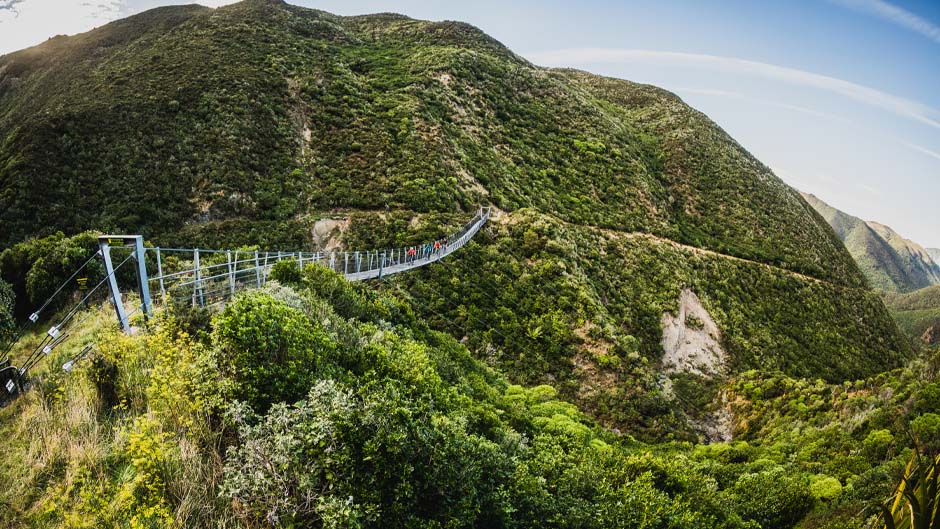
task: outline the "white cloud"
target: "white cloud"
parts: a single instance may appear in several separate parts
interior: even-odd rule
[[[908,11],[899,6],[880,0],[828,0],[831,2],[853,10],[875,16],[899,26],[920,34],[940,44],[940,26],[922,17]]]
[[[597,63],[642,63],[660,65],[664,64],[703,68],[737,74],[757,76],[796,85],[810,87],[835,93],[859,102],[864,103],[940,130],[940,111],[918,102],[883,92],[876,89],[840,79],[810,72],[771,64],[730,57],[676,52],[603,48],[577,48],[533,53],[526,56],[534,62],[558,66]]]
[[[125,2],[120,0],[22,0],[18,2],[0,1],[0,53],[6,53],[38,44],[55,35],[79,33],[104,24],[118,17]]]
[[[904,145],[909,148],[926,155],[935,159],[940,160],[940,152],[935,151],[933,150],[919,145],[904,141],[899,141]]]
[[[197,0],[193,1],[179,0],[0,0],[0,54],[8,53],[41,43],[51,37],[62,34],[71,35],[89,30],[119,18],[161,5],[197,3],[210,7],[217,7],[235,2],[237,0]]]
[[[763,105],[775,107],[842,122],[851,123],[848,119],[832,114],[815,110],[810,108],[757,97],[750,96],[742,93],[731,91],[701,88],[673,87],[671,90],[680,94],[691,94],[720,97],[737,99],[757,103]]]

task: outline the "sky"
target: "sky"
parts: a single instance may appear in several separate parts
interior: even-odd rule
[[[538,65],[574,67],[601,74],[660,86],[675,93],[716,122],[790,185],[811,193],[850,214],[889,225],[904,236],[928,247],[940,247],[940,0],[783,0],[755,2],[751,0],[477,0],[473,2],[434,0],[288,0],[292,3],[345,15],[392,11],[427,20],[461,20],[475,25]],[[0,54],[37,44],[56,34],[74,34],[159,5],[197,3],[215,8],[231,0],[0,0]]]

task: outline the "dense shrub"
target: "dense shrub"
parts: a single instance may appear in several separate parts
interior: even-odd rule
[[[225,399],[243,400],[261,412],[276,402],[293,402],[303,398],[315,377],[322,357],[331,355],[337,345],[319,327],[315,325],[300,312],[285,305],[266,293],[253,292],[239,296],[214,319],[210,357],[213,367],[218,369],[215,391]]]
[[[250,410],[237,406],[230,411],[239,426],[240,445],[227,457],[224,493],[242,506],[245,518],[253,522],[266,521],[282,527],[307,526],[428,527],[470,527],[481,523],[493,528],[507,512],[509,499],[504,490],[513,466],[496,444],[466,431],[466,426],[435,412],[431,403],[408,400],[395,386],[361,388],[356,392],[330,381],[316,382],[306,399],[293,406],[277,405],[263,418],[255,417]]]
[[[15,296],[11,285],[2,279],[0,279],[0,343],[0,347],[4,346],[14,336],[16,328],[16,324],[14,312]]]
[[[782,468],[745,475],[740,477],[733,487],[733,491],[737,512],[744,518],[758,522],[762,529],[788,529],[793,527],[814,507],[814,499],[803,477],[789,474]]]

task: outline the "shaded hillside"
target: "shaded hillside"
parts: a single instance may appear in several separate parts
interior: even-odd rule
[[[901,328],[913,338],[921,340],[929,345],[940,344],[940,286],[934,286],[906,294],[885,294],[885,302],[889,309]]]
[[[803,193],[804,197],[827,221],[842,240],[860,268],[874,288],[891,292],[908,292],[934,285],[940,284],[940,265],[936,264],[929,251],[912,241],[903,238],[889,227],[876,222],[864,221],[833,208],[813,195]]]
[[[0,245],[62,229],[67,234],[86,229],[140,232],[156,243],[210,247],[254,244],[273,249],[314,248],[323,243],[312,234],[323,217],[347,219],[333,242],[356,248],[378,248],[427,240],[462,222],[478,203],[496,205],[499,219],[451,263],[398,280],[385,288],[406,288],[421,316],[473,345],[474,354],[500,368],[512,382],[549,383],[612,426],[650,438],[696,437],[696,402],[714,395],[688,395],[663,374],[674,352],[664,348],[663,324],[680,311],[679,299],[694,295],[715,322],[723,361],[714,376],[752,367],[838,381],[900,365],[909,352],[905,340],[835,234],[804,200],[709,119],[662,89],[575,71],[543,69],[530,64],[472,26],[454,22],[425,22],[388,14],[345,18],[269,0],[251,0],[218,9],[162,8],[0,58]],[[3,262],[23,263],[37,242],[12,247]],[[3,274],[16,286],[29,280],[28,265]],[[38,246],[70,244],[53,236]]]

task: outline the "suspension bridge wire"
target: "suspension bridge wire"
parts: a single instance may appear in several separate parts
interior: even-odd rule
[[[49,345],[49,352],[46,352],[45,348],[41,351],[46,354],[38,354],[32,358],[29,364],[25,363],[21,371],[24,373],[36,366],[39,362],[51,353],[51,350],[57,347],[71,337],[71,333],[64,333],[61,337]],[[82,318],[75,323],[69,324],[69,329],[76,328],[81,328],[82,324],[97,313],[95,310],[89,310]],[[134,309],[130,311],[127,315],[128,320],[142,309],[138,304]]]
[[[42,311],[47,307],[58,294],[62,291],[64,287],[72,281],[93,259],[99,255],[100,250],[93,253],[91,257],[87,260],[63,283],[57,289],[43,304],[34,314],[38,315]]]
[[[32,366],[36,359],[40,358],[45,354],[51,354],[52,349],[64,342],[69,337],[68,333],[64,333],[47,345],[34,351],[30,355],[23,363],[20,370],[22,374]]]
[[[93,349],[94,348],[92,344],[88,344],[78,353],[69,359],[62,365],[62,369],[67,372],[70,372],[71,370],[77,362],[83,359],[90,354]]]
[[[100,255],[100,251],[96,251],[64,282],[45,301],[38,309],[31,314],[29,319],[20,326],[15,336],[5,347],[0,361],[6,360],[15,345],[25,333],[30,324],[38,322],[39,316],[51,303],[62,290],[77,277],[79,273],[91,263],[94,259]]]
[[[96,257],[100,254],[96,251],[63,283],[59,286],[51,296],[49,296],[41,306],[31,314],[29,318],[21,324],[13,338],[8,342],[4,348],[3,354],[1,358],[5,360],[12,349],[19,340],[25,333],[30,324],[38,322],[39,316],[41,313],[68,284]]]
[[[113,269],[110,274],[106,275],[98,284],[85,295],[82,299],[66,316],[56,327],[60,329],[68,323],[77,311],[94,293],[98,289],[106,282],[125,264],[134,257],[134,254],[132,253]]]
[[[28,355],[27,359],[31,359],[35,355],[39,354],[47,345],[50,345],[50,340],[54,341],[57,339],[57,335],[71,319],[80,307],[86,303],[90,296],[116,273],[118,269],[134,256],[131,254],[123,261],[109,274],[83,297],[81,301],[73,307],[64,319],[57,325],[53,326],[32,352]],[[21,368],[20,371],[22,375],[25,371]],[[7,360],[5,355],[4,360]]]
[[[29,318],[20,325],[16,334],[10,342],[6,345],[2,358],[6,360],[6,356],[23,335],[30,324],[38,322],[39,316],[42,312],[71,281],[99,255],[99,251],[96,251],[64,282],[57,288],[51,296],[49,296],[41,306],[31,314]]]

